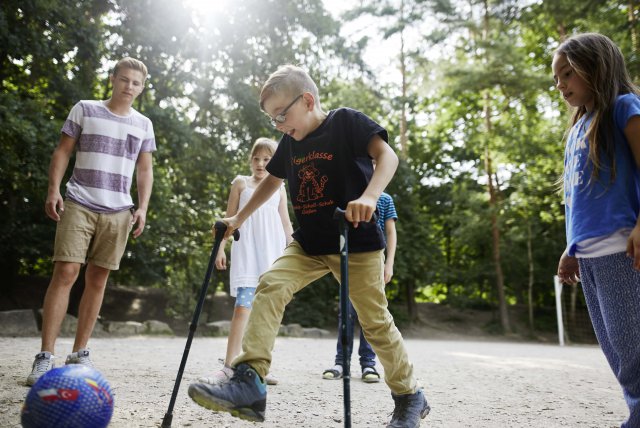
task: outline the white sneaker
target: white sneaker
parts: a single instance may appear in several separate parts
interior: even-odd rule
[[[65,364],[81,364],[90,367],[95,367],[90,357],[90,349],[81,349],[76,352],[69,354],[66,359]]]
[[[205,376],[198,378],[199,382],[207,383],[213,385],[219,385],[228,382],[234,374],[234,370],[231,368],[226,366],[222,366],[224,367],[210,376]]]
[[[54,367],[54,360],[55,358],[50,352],[45,351],[38,353],[35,357],[32,368],[32,371],[27,378],[26,383],[29,387],[30,386],[34,385],[39,378]]]

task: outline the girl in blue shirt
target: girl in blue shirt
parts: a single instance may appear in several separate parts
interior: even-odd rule
[[[558,265],[558,275],[563,282],[573,285],[581,281],[592,324],[601,347],[621,387],[630,411],[629,418],[621,426],[625,428],[640,427],[640,227],[637,220],[640,207],[640,92],[629,77],[621,50],[608,38],[600,34],[588,33],[571,37],[562,43],[554,54],[552,65],[554,81],[566,102],[574,109],[565,150],[564,173],[564,187],[567,245]]]

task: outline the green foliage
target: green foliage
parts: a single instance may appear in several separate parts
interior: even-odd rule
[[[0,82],[2,90],[0,94],[0,142],[2,153],[0,164],[0,213],[3,219],[0,229],[0,264],[6,277],[10,278],[18,274],[48,274],[50,267],[45,261],[49,259],[53,246],[54,223],[45,216],[43,209],[47,186],[47,166],[59,134],[59,130],[71,106],[80,99],[91,95],[94,87],[94,74],[101,57],[100,41],[101,31],[100,16],[109,9],[105,2],[97,1],[78,2],[72,1],[18,1],[6,0],[0,5]],[[3,287],[11,285],[6,281],[2,281]]]
[[[446,303],[454,306],[494,308],[498,304],[490,218],[496,216],[507,300],[511,304],[528,304],[529,274],[532,279],[532,304],[540,315],[553,303],[552,277],[564,245],[564,212],[556,183],[562,172],[562,142],[567,110],[553,88],[549,63],[560,38],[579,31],[602,31],[619,44],[628,59],[632,75],[640,76],[636,23],[628,18],[638,14],[637,5],[610,0],[548,0],[528,3],[500,0],[486,2],[488,22],[482,19],[484,2],[412,1],[377,0],[360,4],[338,21],[326,12],[321,0],[254,0],[222,1],[219,8],[208,13],[191,11],[185,3],[171,0],[4,0],[0,5],[0,216],[0,263],[5,275],[49,274],[55,226],[42,212],[47,185],[47,166],[69,108],[80,99],[109,97],[107,72],[123,54],[138,57],[150,67],[147,88],[134,106],[153,121],[159,150],[154,155],[154,186],[144,235],[130,241],[120,270],[111,277],[115,283],[161,287],[171,295],[170,314],[184,318],[191,314],[212,247],[211,224],[223,215],[232,177],[248,171],[247,153],[254,140],[261,135],[278,139],[257,102],[262,81],[278,66],[287,62],[304,65],[318,84],[324,109],[346,106],[363,111],[388,129],[391,147],[399,148],[402,110],[406,117],[407,148],[396,174],[386,191],[394,197],[399,216],[395,275],[386,292],[397,322],[410,321],[405,307],[416,300]],[[399,53],[387,53],[390,68],[403,70],[407,95],[399,96],[401,84],[381,84],[362,59],[361,53],[376,37],[369,33],[352,42],[341,37],[341,29],[367,17],[376,17],[381,39],[405,41],[402,68]],[[285,322],[331,326],[336,324],[338,286],[327,276],[298,293],[285,314]],[[487,196],[485,158],[491,156],[498,193],[494,203]],[[226,289],[227,277],[221,274],[210,289]]]
[[[23,99],[14,93],[5,92],[0,94],[0,120],[3,125],[0,129],[0,145],[2,152],[0,159],[0,215],[4,219],[0,225],[0,264],[5,275],[10,278],[17,274],[38,274],[47,273],[46,269],[42,271],[40,260],[49,257],[52,249],[53,222],[47,220],[43,209],[47,183],[47,172],[45,168],[54,145],[49,142],[42,141],[49,135],[55,135],[58,131],[60,123],[48,118],[39,100]]]

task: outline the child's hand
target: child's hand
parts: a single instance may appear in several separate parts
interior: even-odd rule
[[[137,227],[132,233],[134,238],[137,238],[143,233],[146,222],[146,213],[147,213],[146,209],[138,208],[133,214],[131,224],[134,225],[137,223]]]
[[[220,250],[215,260],[215,265],[218,270],[226,270],[227,266],[227,263],[226,254],[223,247],[221,247],[221,252]]]
[[[391,281],[393,274],[393,266],[388,266],[385,262],[384,269],[384,283],[387,284]]]
[[[62,197],[59,191],[58,191],[48,193],[45,205],[45,211],[48,217],[57,222],[60,220],[59,212],[64,211],[64,202]]]
[[[628,257],[633,258],[633,266],[635,270],[640,270],[640,226],[636,225],[633,229],[628,239],[626,252]]]
[[[574,257],[568,255],[566,249],[562,255],[559,262],[557,274],[562,282],[567,284],[574,285],[578,283],[580,279],[578,260]]]
[[[233,232],[239,228],[241,224],[241,223],[237,217],[238,216],[231,216],[233,217],[223,218],[221,221],[227,225],[227,229],[224,236],[224,239],[228,239],[232,237]]]
[[[364,195],[359,198],[348,203],[345,212],[345,219],[353,224],[354,228],[357,228],[359,222],[370,222],[374,212],[375,212],[377,200]]]

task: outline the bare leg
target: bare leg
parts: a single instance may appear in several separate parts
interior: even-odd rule
[[[225,365],[230,366],[233,361],[242,351],[242,341],[251,310],[251,309],[239,306],[234,308],[234,312],[232,317],[229,336],[228,337],[227,350],[225,362]]]
[[[71,289],[77,278],[80,270],[80,264],[68,262],[55,262],[52,277],[45,296],[43,307],[43,316],[41,346],[41,351],[48,351],[55,355],[55,343],[68,308],[69,297]]]
[[[97,319],[102,304],[105,288],[111,270],[91,264],[88,264],[85,275],[85,288],[80,302],[78,314],[78,324],[72,352],[76,352],[80,349],[86,348]]]

